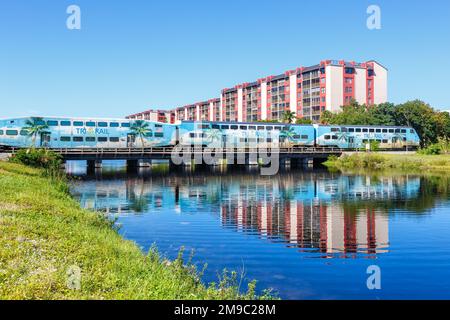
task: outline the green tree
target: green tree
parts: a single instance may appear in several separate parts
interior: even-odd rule
[[[292,124],[294,120],[296,117],[294,112],[289,111],[285,111],[282,116],[282,122]]]
[[[437,142],[438,136],[438,130],[435,116],[435,112],[431,107],[431,106],[419,100],[414,100],[398,105],[396,109],[396,125],[403,126],[413,127],[416,131],[421,139],[421,146],[423,147]]]
[[[297,124],[312,124],[312,120],[311,119],[303,118],[297,118],[295,122]]]
[[[130,129],[131,133],[140,138],[142,146],[143,147],[145,146],[144,137],[153,131],[149,128],[149,124],[143,120],[136,120],[132,125]]]
[[[26,131],[28,135],[32,137],[32,142],[31,146],[34,147],[36,146],[36,142],[38,135],[39,135],[45,132],[49,127],[41,117],[31,117],[31,118],[27,120],[25,124],[26,126],[22,128],[22,129]]]

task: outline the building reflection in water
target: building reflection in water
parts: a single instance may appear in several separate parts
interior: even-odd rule
[[[375,180],[370,177],[311,172],[286,173],[271,177],[264,177],[246,174],[221,174],[175,175],[167,174],[158,176],[98,178],[84,181],[74,186],[74,193],[84,207],[118,215],[151,213],[161,211],[177,214],[215,214],[223,227],[241,232],[250,233],[274,242],[280,242],[303,251],[318,252],[324,256],[351,257],[358,253],[377,254],[387,252],[389,244],[389,231],[388,208],[376,204],[404,201],[418,196],[420,186],[420,178],[412,176],[386,177],[379,177]]]

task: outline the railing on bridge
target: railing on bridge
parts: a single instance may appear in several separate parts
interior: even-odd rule
[[[122,156],[131,155],[170,155],[174,152],[178,153],[187,152],[194,154],[203,153],[252,153],[265,152],[269,153],[276,152],[287,155],[290,154],[339,154],[349,150],[333,147],[307,147],[275,148],[268,147],[266,148],[253,148],[249,147],[245,148],[215,148],[199,147],[182,146],[178,147],[160,147],[138,148],[49,148],[48,150],[64,155],[106,155],[104,154]],[[13,148],[15,147],[4,150],[4,152],[15,153],[22,148]]]

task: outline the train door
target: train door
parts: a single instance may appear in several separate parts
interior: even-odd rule
[[[40,142],[41,147],[45,148],[50,147],[51,136],[50,132],[44,132],[42,133],[41,134],[41,144]]]
[[[180,140],[179,133],[179,128],[180,127],[176,126],[175,131],[175,145],[178,145],[180,141],[178,140]]]
[[[134,145],[136,138],[135,134],[127,134],[127,147],[129,148],[134,147]]]
[[[351,149],[355,148],[354,143],[354,137],[349,137],[348,140],[348,147]]]

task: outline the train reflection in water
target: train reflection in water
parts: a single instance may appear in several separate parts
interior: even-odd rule
[[[224,228],[255,235],[274,242],[280,242],[303,251],[316,252],[339,257],[349,257],[357,253],[377,254],[387,252],[389,245],[389,224],[387,208],[378,205],[394,200],[399,202],[418,197],[420,186],[420,178],[411,176],[371,178],[366,176],[336,175],[328,173],[291,172],[272,177],[262,177],[245,174],[210,175],[206,174],[146,176],[122,179],[116,177],[85,181],[75,188],[75,196],[80,199],[82,206],[117,215],[167,213],[168,210],[177,214],[213,214]]]

